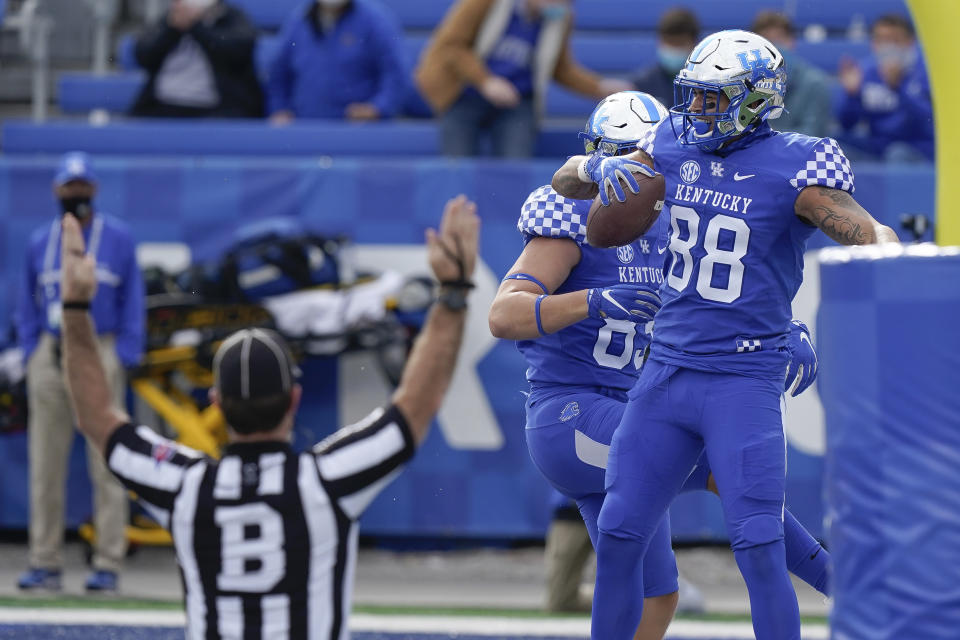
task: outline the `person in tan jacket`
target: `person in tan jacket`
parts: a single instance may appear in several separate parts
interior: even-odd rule
[[[425,100],[440,118],[443,154],[450,156],[466,156],[479,154],[482,135],[488,134],[494,155],[504,157],[527,157],[532,154],[547,87],[552,80],[578,93],[597,99],[632,87],[624,81],[600,77],[579,65],[573,58],[569,46],[572,18],[570,0],[460,0],[452,6],[432,37],[415,72],[415,80]]]

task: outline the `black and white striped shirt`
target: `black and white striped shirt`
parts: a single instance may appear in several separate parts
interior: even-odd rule
[[[166,439],[144,426],[123,425],[112,434],[105,453],[110,470],[137,495],[148,511],[172,534],[185,588],[188,640],[223,638],[242,640],[301,638],[335,640],[348,637],[347,620],[350,609],[357,543],[357,519],[379,492],[401,471],[401,465],[412,457],[416,445],[402,414],[394,407],[377,410],[355,425],[340,430],[310,450],[299,455],[285,442],[234,443],[227,446],[219,462]]]

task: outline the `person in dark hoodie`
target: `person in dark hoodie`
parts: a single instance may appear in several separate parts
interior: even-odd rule
[[[398,112],[410,86],[403,60],[403,36],[398,20],[386,7],[372,0],[318,0],[296,10],[283,27],[280,34],[281,47],[271,66],[267,87],[269,115],[274,124],[286,124],[296,118],[324,118],[358,120],[388,119]]]
[[[131,115],[146,117],[236,117],[256,118],[263,116],[263,94],[256,72],[253,53],[257,32],[243,12],[218,0],[173,0],[165,17],[139,37],[135,46],[135,56],[139,65],[148,72],[148,80],[131,111]]]

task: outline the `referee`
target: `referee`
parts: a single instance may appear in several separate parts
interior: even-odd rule
[[[185,588],[188,639],[347,639],[359,516],[382,488],[396,476],[424,437],[448,387],[460,346],[465,320],[465,297],[476,259],[479,222],[474,205],[461,195],[447,203],[438,232],[427,231],[428,256],[433,273],[440,282],[439,296],[415,345],[390,405],[376,410],[356,424],[340,430],[307,452],[296,454],[288,443],[302,391],[296,380],[297,369],[283,340],[275,333],[258,329],[241,330],[226,339],[215,356],[212,401],[220,405],[229,426],[229,441],[219,462],[162,438],[146,427],[134,426],[114,404],[97,351],[94,329],[88,309],[96,287],[94,262],[86,253],[77,221],[68,216],[63,220],[62,279],[64,364],[71,399],[81,431],[103,452],[110,469],[172,534]]]

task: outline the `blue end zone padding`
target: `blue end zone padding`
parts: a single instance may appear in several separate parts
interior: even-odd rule
[[[449,7],[453,4],[453,0],[405,0],[407,1],[391,2],[387,3],[392,11],[397,15],[404,29],[431,30],[439,24]]]
[[[956,640],[960,626],[960,398],[956,375],[960,367],[960,254],[952,247],[940,251],[929,246],[912,248],[906,256],[872,259],[857,251],[841,250],[821,256],[821,297],[817,338],[820,357],[819,391],[826,415],[827,448],[825,480],[829,527],[828,538],[834,561],[833,580],[832,637],[850,640]]]

